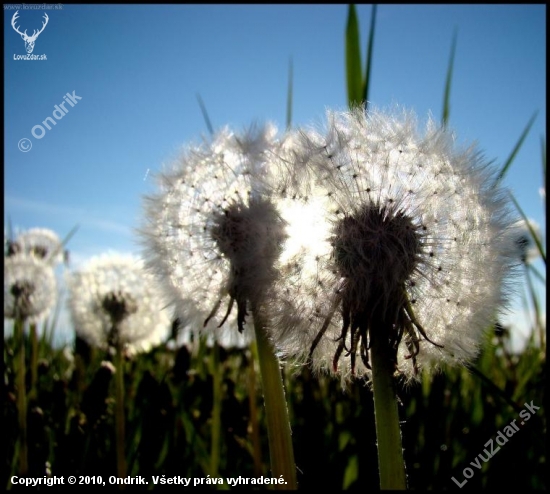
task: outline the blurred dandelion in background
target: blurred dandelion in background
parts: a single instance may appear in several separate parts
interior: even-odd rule
[[[25,327],[29,322],[31,329],[31,396],[33,395],[36,381],[36,364],[37,360],[36,341],[36,323],[47,317],[57,298],[57,288],[55,275],[52,266],[37,258],[23,253],[4,258],[4,318],[13,320],[13,340],[17,363],[15,369],[18,424],[19,430],[18,460],[17,467],[20,475],[28,475],[27,409],[26,372],[27,364],[25,346]]]
[[[542,237],[540,227],[534,220],[528,220],[528,224],[525,220],[521,219],[516,222],[513,226],[516,230],[514,240],[517,248],[517,252],[522,263],[531,263],[542,256],[533,237],[533,233],[539,241],[542,241]]]
[[[21,252],[38,258],[55,265],[63,261],[63,246],[57,234],[52,230],[44,228],[33,228],[20,233],[15,240],[11,242],[9,252],[13,255]]]
[[[452,364],[468,362],[476,356],[485,332],[495,321],[498,309],[505,306],[515,265],[519,260],[513,242],[513,218],[507,197],[502,189],[492,187],[492,170],[476,148],[459,149],[452,134],[429,119],[424,133],[419,132],[415,114],[395,107],[390,113],[369,110],[367,117],[362,109],[345,112],[328,111],[326,133],[313,130],[303,131],[296,154],[300,166],[295,167],[294,188],[288,191],[286,201],[293,200],[295,210],[283,216],[291,231],[303,234],[304,228],[293,228],[294,223],[316,225],[315,240],[288,238],[294,253],[283,257],[287,274],[278,282],[274,305],[277,309],[276,339],[283,354],[296,357],[303,363],[311,358],[314,369],[339,374],[344,382],[353,375],[370,377],[370,354],[373,332],[384,332],[395,369],[410,379],[419,377],[419,369],[437,369],[442,363]]]
[[[56,301],[57,289],[55,274],[51,266],[36,258],[25,254],[20,255],[4,257],[4,317],[10,319],[19,319],[35,322],[47,316]]]
[[[114,253],[92,258],[80,271],[72,273],[68,278],[70,312],[77,335],[91,345],[99,347],[114,353],[116,395],[115,404],[117,475],[123,478],[127,472],[125,445],[125,420],[124,357],[147,351],[165,341],[170,330],[172,314],[154,277],[145,270],[142,259],[131,255],[119,255]]]
[[[164,300],[160,289],[153,276],[145,271],[142,260],[135,256],[114,254],[105,254],[93,258],[79,271],[69,274],[67,281],[69,292],[69,307],[76,334],[91,345],[106,349],[120,344],[125,353],[132,354],[148,350],[152,347],[161,343],[167,336],[171,322],[171,309]]]

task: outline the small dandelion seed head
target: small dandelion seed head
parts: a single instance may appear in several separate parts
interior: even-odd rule
[[[284,237],[284,222],[270,200],[274,194],[282,195],[283,185],[276,191],[273,185],[277,172],[272,165],[275,149],[281,149],[281,144],[276,139],[276,129],[271,125],[260,126],[254,126],[240,134],[226,128],[199,145],[189,145],[173,164],[157,176],[158,191],[146,198],[145,225],[140,232],[143,241],[147,266],[161,279],[167,294],[177,307],[178,316],[187,326],[204,328],[218,334],[223,326],[236,327],[241,333],[249,321],[248,314],[277,276],[275,265]]]
[[[20,318],[35,322],[47,316],[56,301],[56,281],[52,266],[32,256],[21,254],[4,258],[4,317],[10,319]]]
[[[455,144],[454,135],[429,119],[424,131],[420,132],[414,113],[397,108],[387,113],[370,109],[367,117],[361,108],[350,112],[328,111],[326,129],[302,131],[295,153],[302,163],[289,181],[287,197],[307,195],[313,209],[294,201],[293,208],[277,203],[288,226],[289,235],[283,246],[280,271],[288,274],[275,285],[273,309],[276,319],[274,338],[283,355],[297,358],[298,362],[311,362],[315,370],[335,373],[345,381],[353,375],[370,377],[370,332],[382,323],[392,349],[396,369],[410,379],[417,378],[421,369],[436,370],[442,363],[459,364],[476,357],[483,335],[507,300],[518,259],[514,257],[511,208],[503,189],[493,188],[494,172],[475,148],[461,149]],[[307,229],[308,242],[296,223],[316,225],[314,236]]]
[[[11,255],[22,253],[30,255],[55,265],[63,261],[63,255],[64,255],[62,243],[56,233],[51,230],[43,228],[33,228],[19,234],[11,247]]]
[[[80,337],[92,345],[106,349],[119,343],[129,355],[148,350],[153,346],[160,344],[168,334],[172,318],[171,309],[166,302],[155,278],[145,270],[142,260],[135,256],[110,253],[90,259],[80,270],[68,275],[69,299],[69,307],[75,330]]]
[[[514,223],[512,227],[514,233],[512,234],[518,257],[522,263],[530,263],[540,257],[540,252],[533,237],[533,233],[539,241],[542,239],[540,227],[534,220],[528,220],[528,224],[525,220],[521,219]]]

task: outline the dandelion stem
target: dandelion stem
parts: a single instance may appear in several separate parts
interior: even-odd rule
[[[36,395],[37,376],[38,364],[38,342],[37,327],[36,323],[31,323],[30,327],[31,349],[31,386],[29,395],[31,399],[38,397]]]
[[[254,455],[254,474],[257,478],[263,475],[260,441],[258,422],[258,417],[256,401],[256,379],[255,362],[257,362],[257,356],[258,354],[255,342],[252,342],[250,346],[251,354],[251,359],[248,368],[248,388],[250,417],[250,431]]]
[[[126,477],[125,438],[125,422],[124,399],[124,373],[123,366],[124,360],[121,345],[117,340],[115,358],[115,365],[116,371],[115,376],[116,394],[115,398],[116,408],[115,422],[116,426],[116,444],[117,466],[117,473],[119,478],[123,478]]]
[[[211,363],[211,372],[213,379],[213,397],[212,420],[211,447],[211,454],[210,473],[212,477],[218,477],[218,472],[220,456],[221,419],[222,399],[222,382],[220,364],[220,351],[218,341],[214,341]]]
[[[371,333],[371,357],[376,429],[378,448],[380,483],[381,489],[406,490],[406,480],[396,395],[393,378],[394,363],[390,357],[389,341],[385,335],[389,334],[384,330],[385,326],[381,323]]]
[[[14,332],[18,346],[18,351],[17,360],[18,364],[17,375],[17,403],[20,434],[19,435],[19,476],[26,476],[28,472],[28,457],[27,434],[27,408],[26,385],[25,372],[26,368],[25,363],[24,320],[18,317],[14,321]]]
[[[255,331],[266,414],[272,476],[276,478],[284,478],[284,484],[275,484],[278,490],[297,490],[296,472],[289,419],[280,366],[274,350],[265,333],[265,323],[259,311],[253,308],[253,314]]]

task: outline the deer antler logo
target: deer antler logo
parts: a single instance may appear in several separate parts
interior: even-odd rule
[[[25,48],[28,54],[32,53],[34,49],[35,42],[37,38],[45,28],[49,20],[48,14],[44,13],[45,22],[43,22],[42,28],[38,31],[34,30],[33,35],[28,37],[26,29],[22,34],[16,25],[16,21],[18,17],[18,11],[16,11],[12,18],[11,24],[14,30],[19,34],[20,34],[25,43]]]

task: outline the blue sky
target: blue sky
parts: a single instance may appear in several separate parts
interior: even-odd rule
[[[140,225],[142,196],[154,190],[151,175],[175,155],[181,145],[208,133],[196,96],[200,92],[215,129],[228,124],[240,130],[255,121],[271,120],[284,129],[289,60],[292,56],[294,71],[293,125],[303,125],[322,118],[326,108],[346,108],[344,37],[348,7],[344,5],[64,5],[61,10],[19,9],[18,27],[29,34],[41,27],[46,12],[50,21],[35,42],[34,55],[46,54],[47,60],[16,60],[26,52],[24,42],[10,25],[16,4],[4,5],[4,141],[5,215],[16,228],[49,227],[63,237],[78,223],[80,229],[67,245],[75,264],[108,250],[139,253],[140,249],[132,229]],[[397,103],[413,109],[423,118],[431,111],[439,119],[453,31],[458,32],[451,102],[450,122],[460,143],[478,142],[487,157],[499,165],[505,161],[532,115],[538,110],[537,118],[505,181],[528,216],[545,228],[542,199],[541,139],[546,137],[546,5],[379,5],[369,101],[378,108]],[[31,129],[46,119],[72,93],[81,98],[74,106],[64,104],[68,112],[38,140]],[[372,6],[357,6],[364,54]],[[22,139],[28,139],[33,148],[24,153],[17,147]]]

